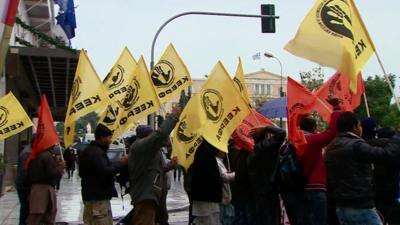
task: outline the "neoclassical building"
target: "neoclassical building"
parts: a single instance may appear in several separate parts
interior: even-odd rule
[[[281,85],[281,76],[267,71],[263,69],[251,73],[245,74],[245,79],[250,98],[252,102],[253,107],[257,108],[269,99],[279,98],[280,94],[279,92]],[[193,80],[193,84],[191,88],[192,93],[198,93],[201,89],[203,85],[206,81],[206,77],[201,79],[195,78]],[[178,95],[173,97],[171,101],[163,106],[163,110],[160,111],[160,114],[164,114],[164,112],[169,112],[172,108],[172,106],[179,103],[180,96]],[[283,95],[286,96],[287,86],[287,77],[283,75],[282,79],[282,83]]]

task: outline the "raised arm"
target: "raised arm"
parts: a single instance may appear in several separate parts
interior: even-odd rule
[[[353,144],[353,151],[355,152],[357,159],[363,162],[368,162],[375,163],[384,162],[390,160],[396,159],[400,159],[400,143],[398,142],[390,142],[383,147],[376,147],[372,146],[364,141],[365,140],[360,140]]]

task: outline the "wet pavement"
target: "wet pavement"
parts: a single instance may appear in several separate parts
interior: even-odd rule
[[[58,211],[56,219],[57,222],[63,222],[69,224],[82,224],[83,204],[81,198],[80,178],[75,174],[74,178],[68,179],[64,176],[61,182],[61,189],[57,192],[58,204]],[[171,225],[180,225],[187,224],[188,206],[188,201],[187,196],[183,189],[183,181],[179,182],[171,180],[171,189],[169,192],[167,199],[167,206],[170,218],[169,219]],[[19,212],[19,206],[18,197],[15,191],[7,191],[0,199],[0,225],[13,225],[18,224]],[[113,216],[116,221],[127,214],[132,208],[129,195],[125,195],[122,202],[121,197],[112,199],[111,201]],[[120,192],[120,188],[118,184],[115,185],[119,193]]]

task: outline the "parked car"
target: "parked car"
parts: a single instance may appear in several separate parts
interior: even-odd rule
[[[111,162],[119,161],[125,153],[125,144],[124,144],[122,139],[117,139],[117,140],[113,142],[110,146],[108,151],[107,154]]]
[[[116,162],[120,161],[120,160],[123,156],[125,152],[125,148],[117,148],[113,149],[109,149],[107,152],[108,158],[109,158],[111,162]]]
[[[125,152],[125,145],[119,140],[115,140],[110,146],[108,152],[107,150],[107,154],[109,158],[112,162],[117,161],[118,161],[121,159]],[[73,143],[72,148],[75,148],[79,158],[79,154],[91,143],[89,142],[84,142],[86,141],[82,142]]]
[[[83,142],[87,142],[90,143],[90,142],[95,140],[95,138],[94,133],[86,133],[83,138]]]

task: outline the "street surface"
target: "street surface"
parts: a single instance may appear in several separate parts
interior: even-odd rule
[[[66,176],[63,177],[61,183],[61,187],[57,194],[58,202],[58,211],[56,221],[60,224],[82,224],[83,206],[81,198],[81,192],[80,179],[75,170],[74,177],[68,180]],[[187,219],[188,211],[188,199],[186,194],[183,189],[183,179],[181,182],[173,181],[172,175],[171,189],[169,192],[167,200],[167,207],[170,212],[170,216],[169,220],[171,225],[180,225],[187,224],[188,218]],[[0,199],[0,225],[14,225],[18,224],[19,212],[19,203],[17,194],[15,190],[10,191],[6,191]],[[132,208],[130,204],[130,195],[125,195],[122,202],[121,197],[117,198],[111,200],[113,216],[116,222],[122,217],[126,215]],[[116,187],[120,194],[120,188],[118,183]]]

